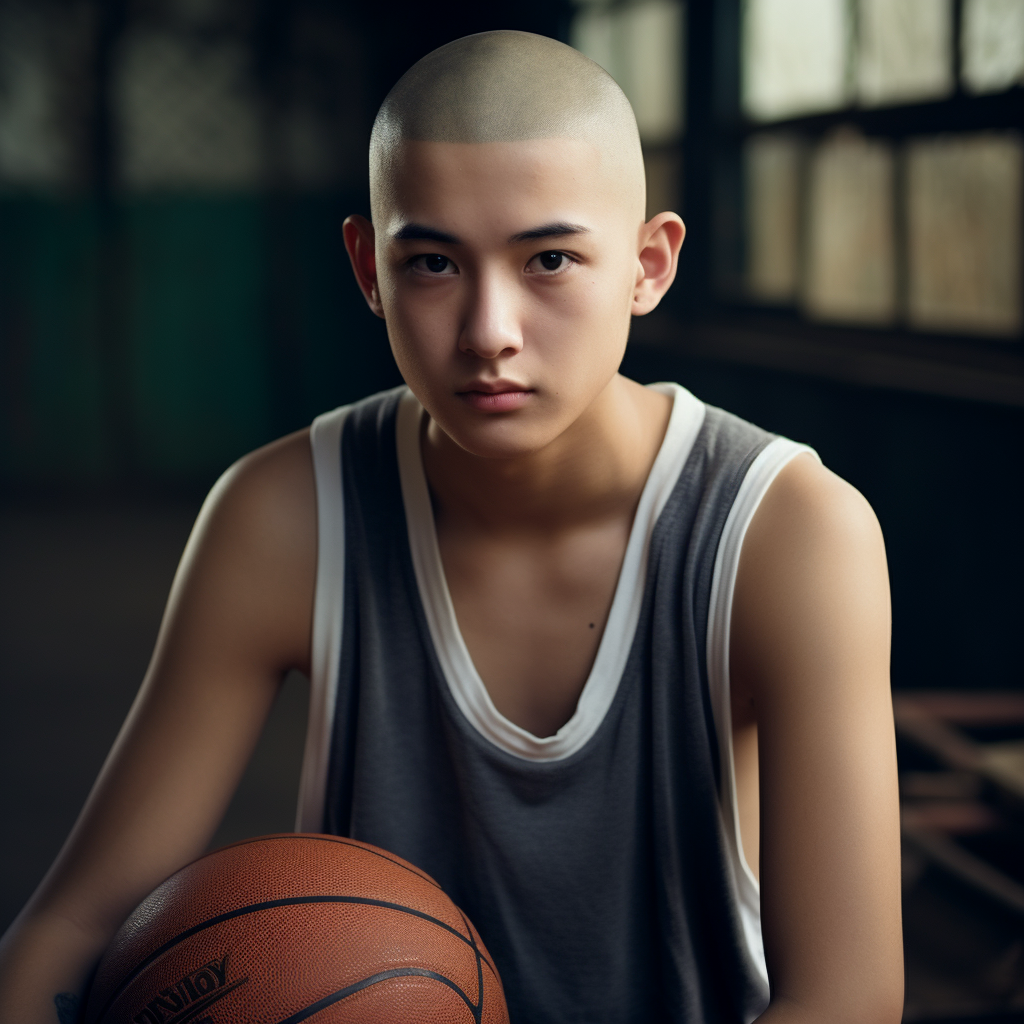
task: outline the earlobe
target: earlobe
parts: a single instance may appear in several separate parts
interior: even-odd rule
[[[371,222],[359,215],[351,215],[343,222],[343,238],[357,282],[371,310],[378,316],[384,318],[384,313],[380,298],[377,276],[375,252],[375,231]]]
[[[685,237],[685,225],[676,213],[664,212],[651,219],[641,230],[637,280],[633,294],[632,315],[644,315],[656,307],[675,279],[679,253]]]

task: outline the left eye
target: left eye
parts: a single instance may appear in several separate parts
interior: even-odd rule
[[[447,276],[456,272],[455,266],[449,258],[440,254],[426,254],[415,257],[410,264],[417,270],[435,276]]]
[[[561,270],[569,263],[569,259],[564,253],[556,251],[548,251],[537,255],[529,262],[533,269],[550,273]]]

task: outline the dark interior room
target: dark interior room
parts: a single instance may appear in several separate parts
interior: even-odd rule
[[[874,507],[885,537],[893,600],[892,681],[899,760],[907,1023],[998,1024],[1024,1020],[1024,686],[1020,650],[1024,612],[1024,3],[1014,0],[570,0],[368,4],[329,0],[0,0],[0,771],[3,832],[0,932],[14,919],[65,840],[144,675],[178,559],[206,493],[233,460],[333,408],[401,383],[385,330],[354,284],[340,226],[349,213],[370,214],[366,149],[376,109],[405,68],[440,45],[470,33],[510,27],[553,37],[582,51],[613,75],[633,104],[644,150],[648,215],[675,209],[688,225],[676,283],[655,312],[634,320],[622,372],[640,382],[677,381],[703,400],[816,449],[825,465],[854,485]],[[258,749],[211,848],[245,837],[292,830],[306,724],[308,681],[293,671],[285,680]]]

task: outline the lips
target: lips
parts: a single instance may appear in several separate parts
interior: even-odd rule
[[[473,381],[465,388],[457,392],[458,396],[473,408],[483,412],[497,413],[514,411],[528,403],[534,393],[531,389],[520,383],[506,380],[496,381]]]

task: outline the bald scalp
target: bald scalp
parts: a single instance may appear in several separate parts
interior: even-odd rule
[[[375,121],[370,144],[371,197],[374,204],[396,149],[405,141],[461,143],[513,142],[551,138],[577,139],[597,145],[610,170],[630,176],[639,192],[642,211],[644,187],[643,160],[635,117],[627,99],[615,81],[600,66],[571,47],[547,37],[520,31],[496,30],[463,37],[432,51],[411,67],[386,96]]]

